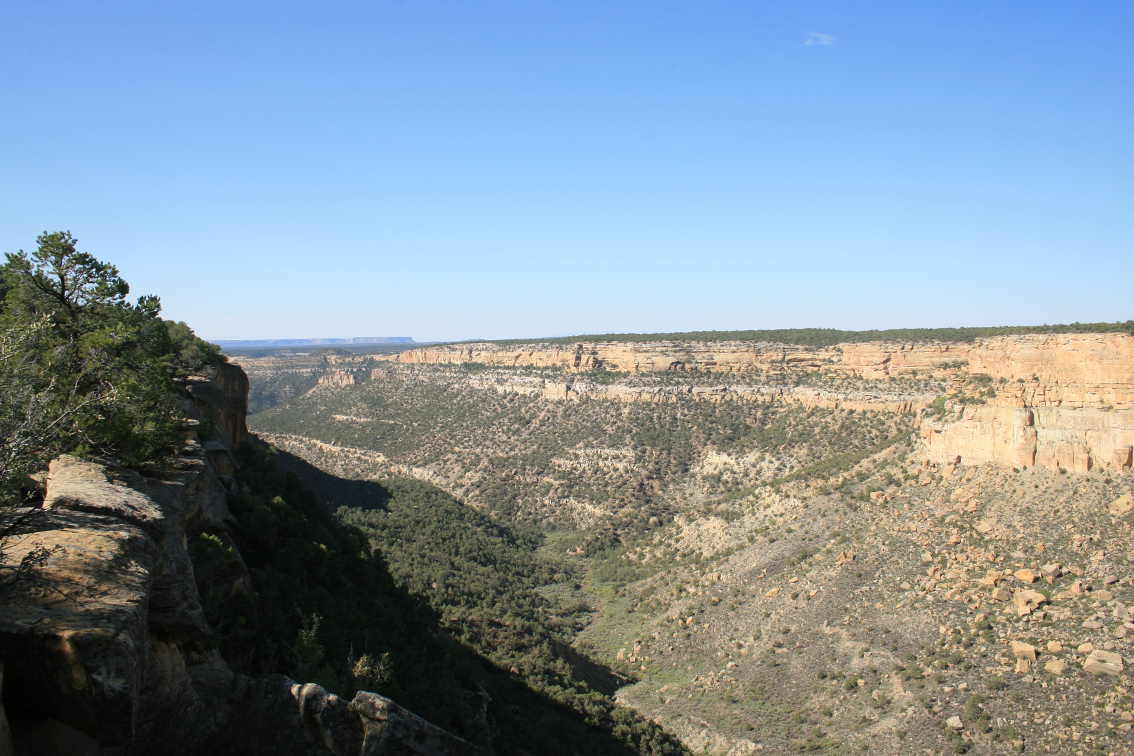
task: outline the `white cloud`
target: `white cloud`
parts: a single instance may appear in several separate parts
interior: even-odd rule
[[[809,32],[806,37],[803,44],[806,46],[831,46],[835,44],[836,39],[834,35],[817,32]]]

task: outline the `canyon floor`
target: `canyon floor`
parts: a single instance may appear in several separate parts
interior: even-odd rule
[[[622,676],[616,699],[662,725],[693,751],[724,754],[827,752],[913,753],[982,752],[1128,753],[1134,710],[1129,664],[1134,640],[1134,537],[1130,532],[1132,476],[1122,456],[1127,406],[1108,375],[1046,375],[1048,362],[1016,358],[1031,384],[1007,371],[973,372],[973,364],[993,365],[977,348],[937,350],[934,363],[907,352],[905,369],[842,369],[830,355],[755,371],[611,369],[611,364],[506,364],[342,357],[262,358],[241,361],[254,383],[251,428],[273,444],[336,476],[367,481],[407,476],[436,486],[482,514],[540,533],[535,557],[559,569],[538,591],[551,614],[583,617],[573,641],[574,651]],[[982,440],[1010,410],[1021,424],[1012,444]],[[1030,465],[1010,463],[1031,442]],[[1084,418],[1089,421],[1082,444],[1072,432]]]

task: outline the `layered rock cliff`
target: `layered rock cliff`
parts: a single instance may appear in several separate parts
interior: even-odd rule
[[[239,484],[230,450],[246,442],[244,411],[248,381],[238,366],[220,365],[210,377],[190,381],[191,408],[199,419],[188,427],[183,448],[173,463],[148,474],[64,455],[51,463],[41,507],[28,507],[6,514],[3,547],[4,580],[0,582],[0,754],[89,754],[130,752],[211,753],[453,754],[473,752],[473,747],[374,693],[359,693],[349,703],[315,685],[301,685],[279,675],[253,676],[238,673],[218,650],[217,633],[206,617],[187,540],[203,530],[224,534],[233,522],[226,500]],[[252,593],[251,580],[238,552],[230,552],[233,576],[225,590]],[[210,426],[214,432],[202,445],[198,428]]]
[[[603,370],[638,373],[672,370],[697,370],[707,372],[747,372],[790,367],[820,368],[835,362],[839,356],[836,349],[812,349],[792,345],[730,341],[716,343],[661,341],[657,342],[617,342],[568,344],[536,343],[516,346],[494,344],[490,342],[418,348],[379,358],[405,364],[450,364],[473,363],[499,367],[553,367],[572,372]]]
[[[924,458],[934,462],[989,463],[1019,467],[1039,466],[1079,471],[1098,469],[1129,469],[1134,458],[1134,336],[1122,333],[995,336],[967,342],[898,343],[894,342],[851,343],[816,349],[790,345],[746,342],[626,342],[507,345],[485,343],[422,347],[384,358],[401,364],[475,364],[502,367],[556,368],[571,374],[602,370],[628,372],[693,371],[704,373],[772,374],[797,372],[851,375],[878,383],[879,391],[848,395],[806,387],[700,388],[706,399],[722,394],[782,397],[806,404],[907,412],[927,405],[931,396],[893,396],[886,383],[898,377],[930,376],[943,380],[978,378],[988,382],[978,396],[951,395],[943,413],[926,417],[921,427]],[[655,391],[617,386],[593,388],[584,382],[551,380],[525,390],[542,392],[552,399],[595,394],[622,400],[664,400],[672,390]]]
[[[1124,369],[1129,372],[1132,335],[1121,333],[1002,336],[976,339],[970,342],[859,342],[820,347],[745,341],[693,342],[670,341],[503,344],[488,342],[421,347],[376,359],[406,364],[477,364],[498,367],[550,367],[572,372],[604,370],[634,373],[687,370],[711,373],[750,372],[784,369],[805,371],[830,370],[878,379],[918,372],[951,375],[962,369],[1011,379],[1037,376],[1043,381],[1113,384]]]
[[[1134,445],[1134,337],[1118,334],[1094,334],[1090,335],[1017,337],[997,345],[998,350],[973,350],[969,357],[969,370],[993,380],[978,403],[951,401],[944,416],[923,422],[922,434],[928,458],[936,462],[993,463],[1018,467],[1038,466],[1081,472],[1097,469],[1130,470]]]

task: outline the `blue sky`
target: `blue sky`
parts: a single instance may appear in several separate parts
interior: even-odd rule
[[[161,295],[166,316],[187,321],[206,338],[410,335],[420,339],[557,335],[586,332],[811,327],[870,328],[1129,320],[1134,246],[1134,2],[1000,2],[597,2],[378,0],[363,3],[43,2],[0,7],[0,250],[30,249],[42,229],[71,229],[85,249],[116,264],[137,292]]]

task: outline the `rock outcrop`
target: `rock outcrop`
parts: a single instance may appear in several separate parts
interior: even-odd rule
[[[353,385],[357,382],[355,376],[352,372],[339,370],[326,373],[319,378],[317,382],[317,386],[327,386],[335,388],[340,388]]]
[[[52,462],[43,509],[22,511],[23,527],[6,545],[6,558],[13,563],[34,562],[37,566],[6,592],[0,623],[0,652],[6,667],[4,698],[9,707],[18,750],[50,730],[73,729],[103,746],[122,746],[134,742],[173,700],[188,712],[200,708],[203,702],[191,680],[194,664],[217,662],[207,655],[199,660],[181,650],[208,637],[186,544],[186,531],[193,519],[225,514],[215,501],[223,485],[199,456],[186,458],[188,469],[151,482],[132,472],[64,456]]]
[[[211,368],[208,375],[191,377],[186,386],[199,412],[213,424],[213,433],[231,449],[243,444],[248,435],[246,421],[249,381],[244,371],[236,364],[224,362]]]

